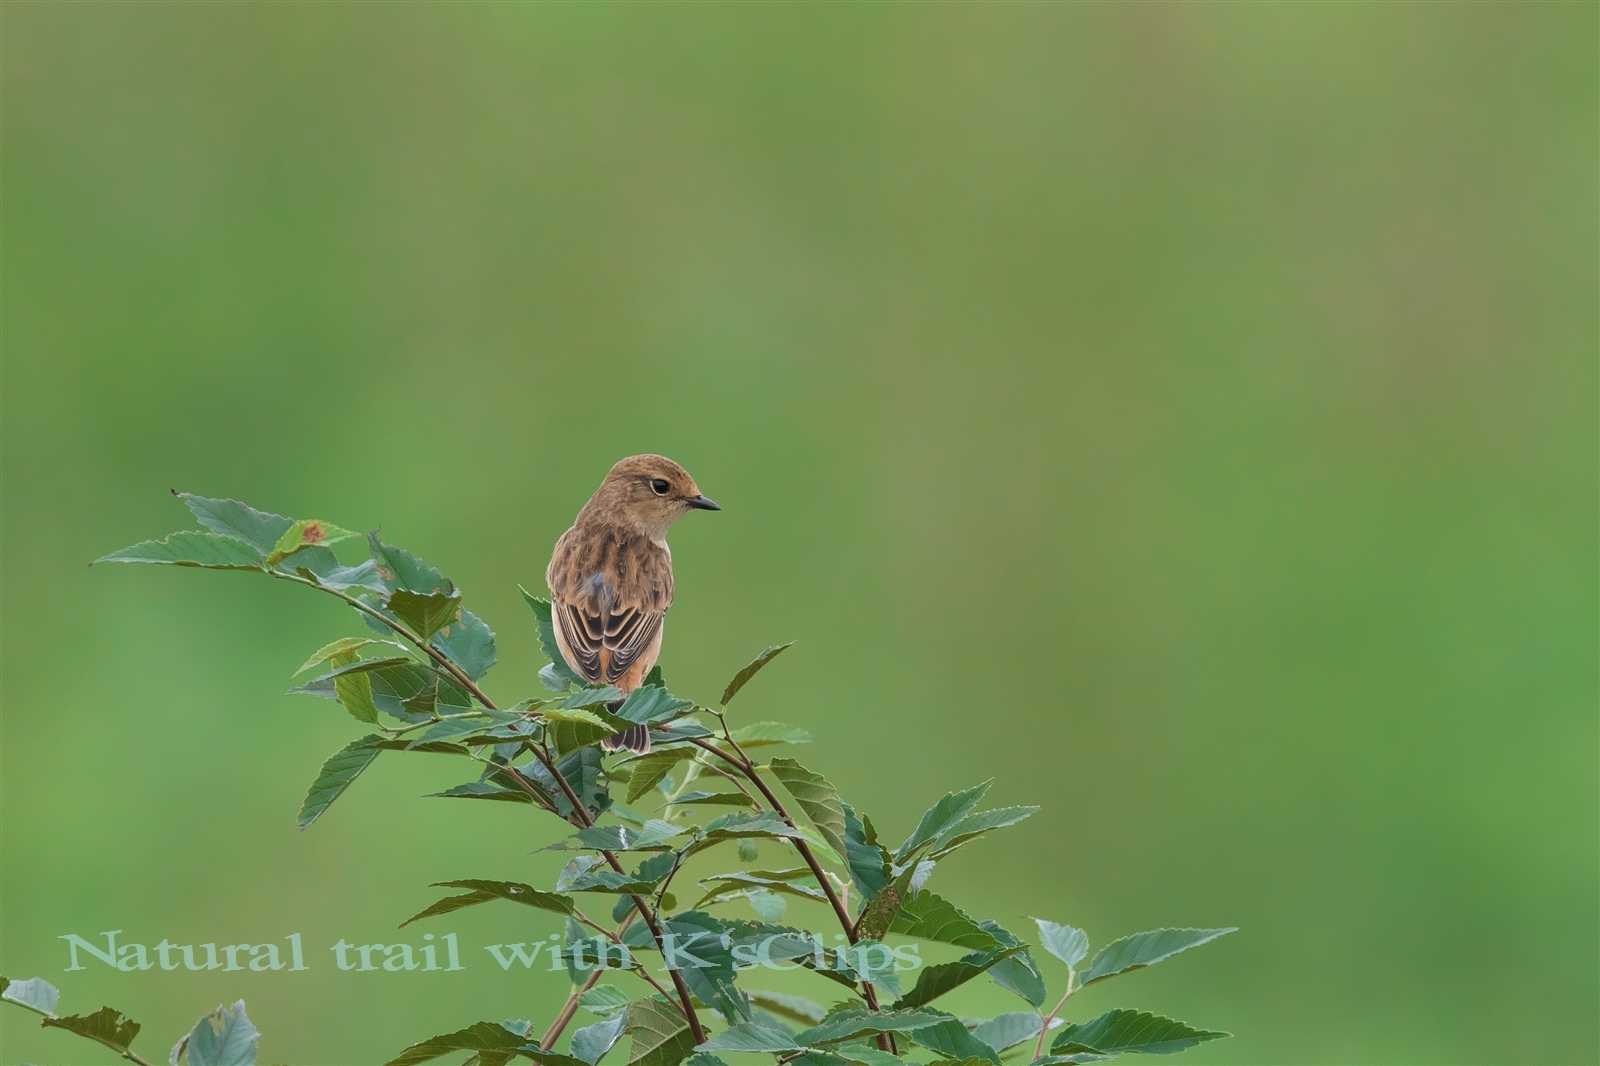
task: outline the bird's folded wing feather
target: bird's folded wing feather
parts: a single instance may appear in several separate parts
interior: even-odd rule
[[[620,679],[649,647],[663,620],[664,612],[643,610],[636,607],[599,614],[587,605],[559,603],[555,616],[566,644],[576,661],[569,664],[591,683],[613,683]]]

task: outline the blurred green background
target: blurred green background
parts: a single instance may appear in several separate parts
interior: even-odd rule
[[[1086,927],[1095,941],[1162,924],[1241,925],[1240,935],[1075,999],[1071,1017],[1132,1005],[1238,1034],[1186,1055],[1194,1063],[1591,1063],[1597,1048],[1596,401],[1597,6],[1590,4],[1258,4],[1071,6],[8,5],[3,8],[4,592],[2,971],[57,981],[71,1009],[114,1003],[143,1021],[150,1058],[217,1001],[246,998],[273,1063],[375,1064],[414,1039],[480,1019],[553,1013],[564,977],[498,975],[480,945],[550,933],[555,923],[486,906],[435,924],[476,953],[466,974],[336,974],[323,953],[334,939],[387,942],[440,878],[552,878],[554,822],[417,797],[467,777],[446,759],[386,757],[310,832],[293,817],[319,763],[359,728],[332,704],[280,694],[311,647],[359,628],[331,601],[244,575],[84,566],[102,552],[190,524],[172,486],[385,533],[445,568],[499,633],[496,697],[533,695],[540,658],[516,582],[539,588],[549,547],[615,457],[649,449],[680,458],[726,511],[688,518],[673,534],[680,588],[663,662],[675,689],[706,699],[764,643],[801,642],[741,697],[735,718],[802,722],[821,742],[804,754],[897,839],[944,790],[996,776],[995,802],[1043,804],[1045,813],[944,863],[935,887],[1016,929],[1036,914]],[[254,942],[302,931],[317,968],[306,974],[65,974],[64,932]],[[14,1011],[0,1011],[2,1061],[111,1061]],[[983,982],[950,1001],[967,1015],[1021,1006]]]

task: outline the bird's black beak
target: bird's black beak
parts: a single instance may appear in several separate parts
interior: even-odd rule
[[[690,508],[714,511],[722,510],[720,505],[713,500],[703,495],[699,495],[689,498],[685,501]]]

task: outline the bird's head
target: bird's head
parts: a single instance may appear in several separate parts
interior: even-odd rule
[[[690,510],[720,510],[720,505],[702,494],[692,476],[678,463],[661,455],[643,454],[623,458],[610,469],[593,500],[609,520],[629,525],[652,537],[661,538],[673,522]]]

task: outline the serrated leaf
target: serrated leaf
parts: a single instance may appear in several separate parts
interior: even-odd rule
[[[553,706],[540,708],[540,714],[546,724],[547,734],[555,744],[558,751],[564,753],[598,742],[604,738],[615,734],[618,730],[595,712],[581,708],[571,708]]]
[[[574,1057],[593,1066],[613,1047],[622,1034],[626,1018],[620,1010],[610,1016],[590,1025],[575,1030],[572,1037],[571,1048]]]
[[[767,877],[752,873],[735,872],[716,875],[700,879],[700,883],[711,885],[709,889],[695,906],[699,906],[715,899],[756,888],[768,891],[780,892],[817,901],[826,901],[826,896],[820,889],[804,884],[798,884],[791,880]]]
[[[552,845],[544,850],[603,850],[615,852],[628,851],[661,850],[666,841],[685,832],[685,827],[653,818],[640,827],[618,826],[593,826],[579,831],[558,844]]]
[[[696,1050],[704,1052],[712,1051],[734,1053],[775,1053],[802,1050],[805,1045],[798,1043],[794,1033],[779,1025],[769,1022],[753,1020],[734,1025],[701,1044]]]
[[[778,992],[762,990],[751,990],[748,994],[752,1004],[772,1013],[807,1026],[815,1025],[824,1019],[826,1012],[821,1005],[807,998]]]
[[[342,565],[329,549],[317,547],[307,547],[295,552],[286,565],[281,562],[273,569],[278,572],[291,572],[302,578],[327,588],[343,591],[356,588],[379,593],[388,591],[379,576],[376,564],[370,558],[350,566]]]
[[[785,650],[793,645],[793,641],[767,647],[753,660],[739,671],[729,683],[722,694],[721,705],[725,708],[751,678]]]
[[[994,1066],[999,1066],[999,1055],[986,1044],[976,1038],[957,1018],[939,1011],[932,1011],[941,1018],[938,1024],[914,1030],[907,1034],[911,1040],[934,1051],[943,1057],[964,1062],[974,1060]]]
[[[915,852],[958,824],[972,813],[988,791],[992,782],[984,782],[970,788],[947,794],[923,814],[916,828],[896,850],[894,859],[898,862],[904,862]]]
[[[560,652],[555,640],[550,601],[532,595],[526,588],[519,585],[519,590],[535,616],[540,648],[550,663],[539,674],[542,683],[554,691],[561,691],[571,687],[584,687],[586,683],[566,662]]]
[[[186,1051],[188,1066],[252,1066],[255,1062],[260,1033],[248,1018],[243,999],[230,1006],[219,1006],[209,1014],[200,1019],[187,1038]]]
[[[440,792],[428,794],[429,798],[463,798],[530,803],[535,802],[521,789],[504,787],[481,781],[456,786]]]
[[[999,939],[976,920],[949,901],[926,889],[908,897],[903,903],[889,931],[980,951],[994,950],[1003,947]]]
[[[888,853],[880,846],[870,822],[845,803],[845,858],[852,880],[864,901],[870,902],[891,879]]]
[[[1012,806],[971,814],[947,830],[932,842],[930,857],[937,859],[947,855],[968,843],[994,830],[1018,824],[1039,810],[1038,806]]]
[[[410,724],[416,724],[438,715],[473,710],[473,700],[455,681],[439,671],[415,662],[396,658],[359,660],[289,690],[293,693],[338,699],[336,678],[359,673],[365,674],[370,682],[373,702],[377,709]]]
[[[405,647],[392,641],[360,637],[343,637],[330,642],[321,647],[298,668],[294,672],[295,677],[305,672],[313,667],[336,658],[352,656],[369,646],[381,645],[393,652],[406,652]],[[355,658],[347,658],[346,662],[355,662]]]
[[[1156,964],[1191,948],[1199,946],[1236,931],[1236,926],[1210,929],[1188,928],[1165,928],[1129,935],[1109,943],[1100,950],[1080,977],[1080,987],[1132,970]]]
[[[382,749],[374,745],[383,738],[377,734],[369,734],[345,746],[326,761],[311,786],[300,810],[297,822],[299,828],[304,829],[317,820],[366,768],[377,758]]]
[[[845,818],[842,803],[835,787],[821,775],[814,772],[792,759],[779,757],[771,760],[770,769],[796,801],[818,831],[834,850],[843,857],[848,851],[845,835]]]
[[[414,634],[425,640],[458,619],[461,609],[461,595],[453,590],[421,593],[402,588],[393,591],[385,605],[389,612],[409,627]]]
[[[989,971],[988,976],[995,983],[1021,997],[1035,1007],[1041,1006],[1045,997],[1045,985],[1029,950],[1025,948],[1021,952],[997,962]],[[995,937],[1002,947],[1017,947],[1022,941],[990,919],[979,923],[980,927]]]
[[[401,923],[402,927],[422,918],[434,916],[497,899],[502,899],[558,914],[573,915],[575,908],[572,899],[558,893],[543,892],[523,883],[517,882],[476,879],[462,879],[434,883],[433,887],[466,888],[466,893],[439,900]]]
[[[1143,1011],[1114,1009],[1086,1023],[1066,1025],[1051,1043],[1053,1054],[1071,1045],[1080,1045],[1105,1054],[1129,1053],[1166,1054],[1182,1051],[1197,1044],[1231,1035],[1224,1032],[1197,1029],[1182,1022]]]
[[[196,531],[179,531],[159,539],[141,542],[97,558],[94,563],[162,564],[226,570],[260,570],[264,557],[251,546],[232,537]]]
[[[625,721],[640,724],[664,723],[693,709],[693,701],[671,695],[663,688],[655,686],[641,686],[627,695],[623,703],[614,713]]]
[[[998,1053],[1036,1037],[1040,1031],[1042,1019],[1038,1014],[1031,1012],[1013,1012],[1000,1015],[980,1022],[971,1029],[974,1037],[991,1047]]]
[[[558,892],[578,892],[583,891],[609,893],[636,894],[646,893],[653,890],[660,877],[650,878],[647,873],[623,874],[603,866],[597,857],[584,855],[570,861],[558,877],[556,887]]]
[[[809,730],[779,722],[763,721],[742,726],[730,731],[734,741],[745,748],[769,745],[790,744],[794,745],[812,743],[813,737]]]
[[[580,997],[580,1005],[591,1012],[603,1016],[610,1016],[625,1008],[629,1001],[628,996],[618,988],[608,985],[598,985],[582,993]]]
[[[384,1066],[412,1066],[456,1051],[487,1052],[511,1052],[527,1042],[528,1037],[495,1022],[480,1022],[460,1030],[431,1038],[409,1046]]]
[[[948,1017],[939,1013],[920,1009],[900,1011],[873,1011],[863,1008],[850,1007],[830,1014],[820,1024],[795,1035],[801,1046],[813,1046],[844,1041],[864,1034],[884,1032],[907,1032],[939,1024]]]
[[[912,990],[895,1003],[896,1010],[923,1006],[986,972],[997,963],[1020,952],[1022,948],[1018,946],[992,951],[971,953],[955,961],[923,967]]]
[[[14,980],[0,977],[0,999],[17,1004],[38,1013],[49,1015],[54,1014],[59,1000],[59,990],[45,979],[37,977],[21,980]]]
[[[1050,954],[1070,967],[1076,967],[1087,952],[1089,943],[1087,935],[1083,930],[1070,926],[1058,924],[1044,919],[1034,918],[1039,931],[1042,945]]]
[[[140,1030],[140,1024],[133,1021],[114,1008],[104,1006],[91,1014],[42,1018],[41,1025],[48,1028],[60,1028],[95,1041],[120,1053],[125,1053]]]
[[[272,550],[279,539],[293,524],[293,520],[283,515],[260,511],[236,500],[203,497],[189,493],[174,492],[206,530],[240,540],[254,547],[263,556]]]
[[[302,519],[294,521],[279,537],[267,555],[266,562],[267,566],[275,566],[284,558],[309,547],[326,546],[354,537],[354,533],[320,519]]]
[[[478,680],[492,667],[496,658],[495,634],[485,623],[470,611],[461,608],[458,618],[434,634],[428,643],[454,663],[471,679]],[[439,570],[409,551],[384,543],[375,532],[368,535],[369,548],[384,590],[391,594],[402,589],[425,595],[439,592],[451,594],[455,587]],[[380,623],[368,618],[368,624],[379,629]]]
[[[696,749],[680,747],[660,750],[629,761],[625,764],[631,773],[626,794],[626,802],[632,803],[648,793],[669,774],[675,764],[694,757]]]
[[[658,999],[646,999],[630,1003],[626,1016],[625,1030],[632,1040],[628,1066],[675,1066],[692,1052],[694,1039],[686,1020],[677,1008]]]

